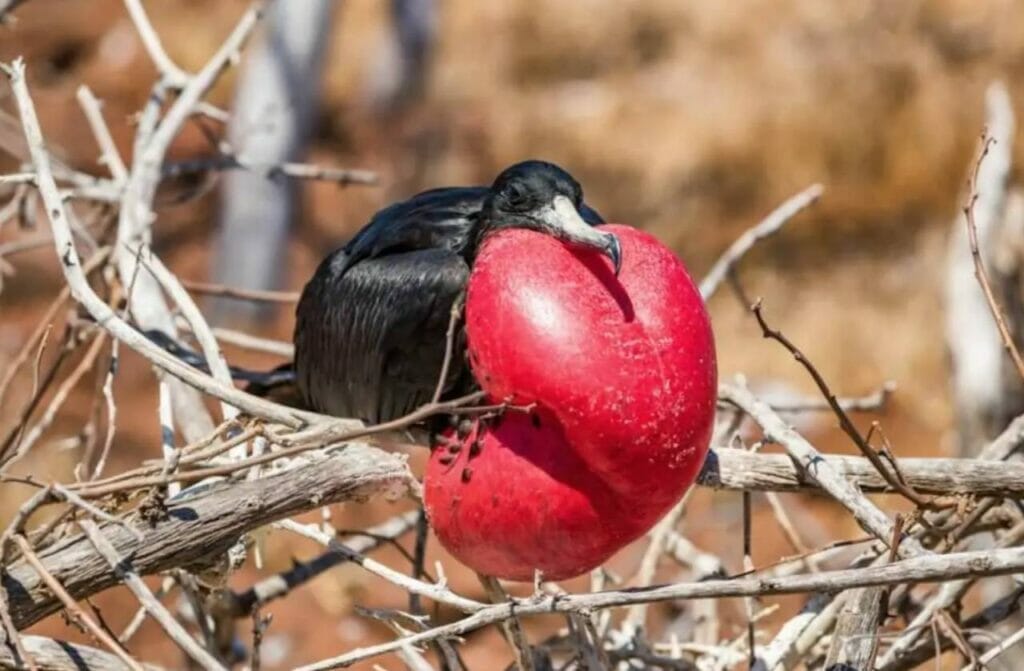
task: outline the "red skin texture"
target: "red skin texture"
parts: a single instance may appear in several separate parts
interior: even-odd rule
[[[469,354],[474,374],[492,402],[536,403],[535,417],[512,412],[480,429],[481,450],[471,457],[472,434],[455,456],[443,447],[433,451],[425,477],[425,501],[432,526],[443,545],[466,565],[482,573],[506,579],[529,581],[539,569],[546,579],[561,580],[589,571],[644,533],[684,494],[703,464],[712,431],[717,388],[715,348],[709,320],[698,291],[681,262],[651,235],[623,225],[606,225],[621,238],[623,266],[617,279],[608,260],[595,252],[571,248],[549,236],[519,228],[490,235],[479,252],[468,286],[465,312]]]

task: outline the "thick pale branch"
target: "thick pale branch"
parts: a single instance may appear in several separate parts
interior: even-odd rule
[[[745,388],[737,386],[722,386],[719,391],[720,398],[735,404],[754,419],[770,439],[782,445],[803,471],[849,511],[863,528],[888,546],[893,536],[893,521],[872,502],[853,484],[836,471],[814,446],[782,420],[768,405],[758,399]],[[912,539],[906,539],[900,546],[901,556],[912,556],[927,553],[918,543]]]
[[[461,635],[511,617],[555,613],[581,612],[632,605],[637,603],[689,599],[760,596],[817,592],[836,592],[859,587],[942,581],[973,576],[977,577],[1012,574],[1024,570],[1024,548],[919,556],[885,565],[774,578],[750,578],[681,583],[657,587],[522,600],[490,606],[456,622],[375,646],[354,650],[346,654],[300,668],[304,671],[320,671],[348,666],[357,661],[396,650],[405,645],[416,645],[441,638]]]
[[[121,526],[102,524],[103,533],[120,556],[129,558],[135,571],[142,576],[173,568],[198,565],[227,551],[241,535],[279,519],[337,502],[363,499],[375,493],[403,493],[413,480],[404,457],[353,443],[306,464],[252,481],[214,483],[201,491],[166,503],[166,516],[150,525],[136,519],[135,528],[143,533],[143,541]],[[76,599],[97,593],[118,583],[118,575],[84,535],[75,535],[38,553],[44,565]],[[8,567],[3,579],[14,624],[20,629],[59,609],[62,605],[47,589],[33,569],[22,561]]]
[[[947,458],[900,458],[900,473],[913,488],[922,493],[942,495],[967,494],[984,497],[1024,498],[1024,463]],[[744,491],[789,492],[822,490],[807,469],[799,468],[789,455],[752,453],[734,448],[722,448],[710,452],[698,481],[701,485],[718,489]],[[818,461],[845,480],[868,492],[892,492],[886,481],[865,457],[822,455]]]
[[[39,671],[124,671],[127,667],[117,656],[95,648],[74,643],[34,635],[22,636],[22,641],[27,651],[32,657]],[[0,644],[0,668],[20,668],[8,647]],[[161,671],[160,667],[142,663],[142,668],[146,671]]]

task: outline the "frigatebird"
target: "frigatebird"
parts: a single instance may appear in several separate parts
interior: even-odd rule
[[[465,290],[478,249],[490,233],[509,228],[529,229],[548,234],[569,244],[592,248],[609,257],[616,271],[621,263],[621,248],[616,235],[593,228],[604,221],[598,213],[584,203],[581,186],[567,171],[551,163],[531,159],[506,168],[489,187],[452,187],[429,190],[381,210],[348,243],[325,258],[303,290],[297,309],[294,336],[296,382],[305,404],[312,410],[336,416],[356,418],[374,424],[406,415],[432,399],[442,371],[453,307]],[[460,328],[440,398],[456,397],[471,392],[476,386],[464,355],[465,340]]]

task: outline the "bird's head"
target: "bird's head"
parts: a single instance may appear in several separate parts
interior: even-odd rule
[[[532,160],[516,164],[503,171],[493,183],[490,194],[484,204],[483,213],[491,230],[506,228],[524,228],[538,231],[572,244],[595,249],[609,257],[617,275],[621,266],[621,245],[616,235],[596,229],[587,223],[581,214],[583,192],[579,184],[568,172],[553,164],[541,161]]]

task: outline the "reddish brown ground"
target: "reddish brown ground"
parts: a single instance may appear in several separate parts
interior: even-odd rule
[[[287,252],[288,288],[299,289],[318,259],[363,223],[378,206],[423,186],[486,181],[503,165],[531,155],[563,162],[579,176],[592,200],[607,216],[652,230],[700,274],[731,239],[790,194],[816,180],[829,188],[820,206],[752,256],[743,275],[749,291],[764,297],[768,317],[801,345],[840,392],[866,393],[888,378],[899,382],[897,398],[882,422],[898,455],[936,455],[949,453],[951,414],[947,393],[940,296],[945,236],[981,119],[981,93],[993,76],[1004,76],[1018,101],[1024,93],[1024,5],[1002,1],[856,2],[837,6],[785,0],[679,3],[665,1],[548,3],[532,0],[498,3],[452,0],[443,4],[437,62],[425,101],[402,118],[384,119],[366,103],[371,61],[383,42],[382,3],[353,0],[339,12],[311,160],[379,170],[382,188],[340,190],[324,183],[303,187],[304,211]],[[0,29],[0,59],[24,54],[49,143],[78,168],[95,170],[96,149],[74,101],[74,89],[84,81],[102,98],[118,144],[127,154],[133,130],[128,120],[145,98],[153,73],[120,4],[114,0],[30,0],[13,27]],[[402,594],[354,567],[341,567],[273,606],[268,645],[285,653],[267,667],[283,668],[389,638],[388,630],[354,613],[353,605],[402,607]],[[761,339],[755,324],[727,291],[712,301],[722,380],[742,371],[754,383],[811,392],[807,378],[777,346]],[[59,286],[53,257],[46,249],[18,256],[0,295],[0,366],[12,357]],[[166,0],[147,4],[173,58],[195,70],[222,39],[244,4]],[[120,415],[111,473],[158,454],[154,383],[148,368],[128,355],[116,384]],[[186,206],[162,207],[156,228],[158,251],[184,279],[207,276],[215,201],[210,196]],[[699,491],[688,510],[684,532],[740,570],[741,515],[738,496]],[[91,383],[81,385],[45,442],[22,464],[27,472],[64,476],[78,456],[54,444],[80,429],[91,406]],[[858,534],[848,516],[813,497],[784,498],[809,546]],[[791,552],[763,501],[755,496],[754,563],[765,564]],[[499,668],[509,657],[494,628],[471,635],[464,650],[471,669]],[[267,572],[316,553],[310,546],[273,533],[266,538]],[[181,656],[148,624],[132,646],[145,659],[177,667]],[[337,508],[337,525],[363,527],[398,510],[388,503]],[[94,600],[115,630],[134,612],[134,602],[116,589]],[[441,558],[456,590],[481,598],[474,577],[433,547],[428,565]],[[822,450],[851,451],[829,420],[806,427]],[[31,382],[24,375],[0,411],[0,426],[9,427]],[[287,308],[256,329],[263,335],[288,339],[293,321]],[[203,135],[192,125],[173,147],[176,158],[205,150]],[[740,634],[742,603],[723,603],[724,635]],[[7,484],[0,488],[0,524],[26,492]],[[58,617],[32,630],[78,639]],[[630,548],[614,561],[616,569],[630,574],[642,548]],[[243,365],[272,364],[275,360],[229,350],[231,360]],[[555,619],[537,619],[527,626],[537,638],[560,624]],[[235,587],[247,586],[262,573],[249,566],[232,578]],[[0,145],[18,147],[17,128],[0,125]],[[230,74],[212,96],[222,105],[230,102]],[[395,567],[404,564],[390,548],[378,556]],[[0,243],[21,235],[9,226],[0,235]],[[667,563],[659,577],[673,579],[678,572]],[[791,613],[799,598],[779,600]]]

